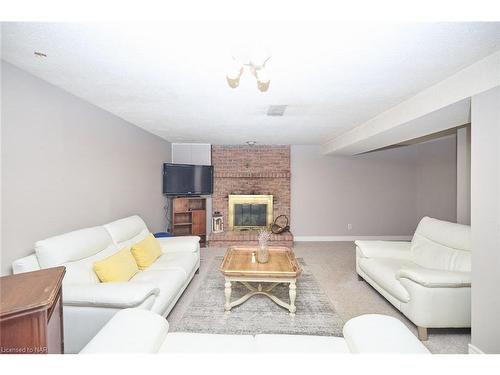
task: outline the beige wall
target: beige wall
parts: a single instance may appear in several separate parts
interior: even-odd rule
[[[457,178],[456,157],[456,135],[441,138],[410,146],[411,148],[415,148],[416,154],[415,160],[416,170],[416,186],[417,190],[416,205],[416,218],[419,219],[424,216],[428,216],[443,220],[452,221],[456,221]]]
[[[500,187],[500,86],[472,97],[471,136],[471,198],[472,252],[472,345],[486,353],[495,353],[500,354],[500,326],[499,322],[500,312],[500,201],[499,197]]]
[[[412,235],[421,217],[427,215],[447,220],[456,221],[456,181],[455,136],[420,144],[389,149],[356,156],[331,156],[322,154],[319,146],[291,146],[291,213],[292,231],[296,237],[372,236],[408,236]],[[352,224],[352,229],[348,230],[348,224]]]
[[[471,174],[471,126],[467,124],[467,126],[457,129],[457,221],[458,223],[470,225],[470,203],[471,198],[470,194]]]
[[[2,61],[2,188],[2,224],[1,274],[9,273],[12,261],[31,252],[35,241],[44,238],[84,227],[102,224],[132,214],[140,214],[153,232],[163,229],[166,222],[163,207],[165,202],[161,191],[162,163],[170,160],[170,144],[163,140],[109,113],[18,69]]]

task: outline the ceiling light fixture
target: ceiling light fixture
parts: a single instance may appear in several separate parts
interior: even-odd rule
[[[264,56],[262,56],[244,59],[239,59],[233,56],[233,60],[226,76],[227,83],[232,88],[238,88],[240,81],[240,79],[244,72],[246,70],[256,78],[258,88],[261,92],[265,92],[268,90],[270,83],[270,77],[266,64],[270,58],[269,54]]]

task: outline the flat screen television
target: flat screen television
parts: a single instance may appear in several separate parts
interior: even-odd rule
[[[164,163],[163,168],[163,194],[168,195],[208,195],[213,193],[213,166],[197,165],[182,164]]]

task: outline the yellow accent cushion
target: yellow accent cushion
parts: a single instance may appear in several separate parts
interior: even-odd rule
[[[145,239],[133,245],[131,249],[131,252],[140,270],[143,270],[150,266],[154,261],[162,255],[162,251],[159,243],[157,239],[150,233]]]
[[[129,281],[139,270],[134,258],[128,248],[124,248],[116,253],[100,261],[94,262],[93,268],[98,277],[101,282],[120,282]]]

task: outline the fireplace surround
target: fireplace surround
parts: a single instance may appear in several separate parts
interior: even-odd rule
[[[212,145],[212,164],[214,168],[214,191],[212,197],[212,210],[220,212],[223,218],[225,230],[221,233],[211,233],[208,237],[209,246],[253,245],[258,243],[258,233],[257,228],[261,225],[255,225],[255,221],[236,222],[236,229],[247,229],[245,230],[233,230],[235,225],[234,218],[230,210],[233,205],[229,203],[232,196],[272,196],[272,208],[266,211],[266,225],[270,225],[277,216],[284,215],[290,218],[293,226],[293,220],[290,216],[290,146],[284,145],[256,145],[252,146],[234,145]],[[293,236],[290,232],[272,236],[271,241],[273,245],[282,246],[293,246]],[[237,208],[246,210],[244,214],[253,209],[247,206]],[[259,220],[255,218],[249,220]],[[255,216],[259,215],[256,211]]]

